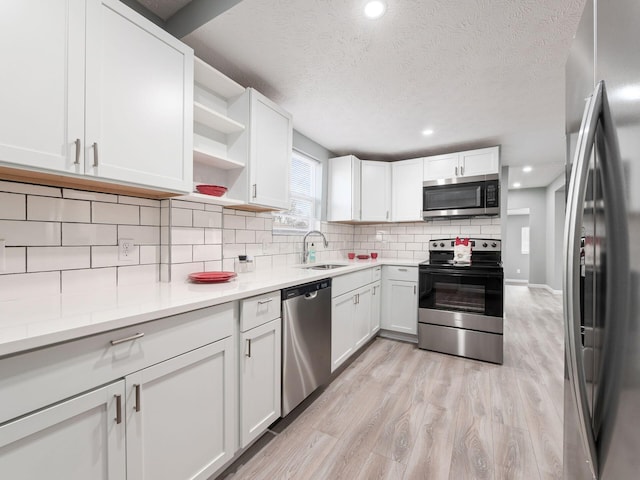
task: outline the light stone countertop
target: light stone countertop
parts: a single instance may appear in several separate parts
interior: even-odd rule
[[[310,270],[295,265],[241,274],[229,282],[216,284],[194,284],[187,281],[124,286],[100,291],[57,295],[0,302],[0,357],[20,352],[157,319],[245,298],[296,285],[336,276],[379,265],[417,266],[419,262],[415,260],[389,259],[376,260],[332,261],[318,263],[344,264],[346,267],[329,270]]]

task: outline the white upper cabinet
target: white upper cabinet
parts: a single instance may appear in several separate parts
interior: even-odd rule
[[[92,0],[87,3],[87,57],[85,172],[102,178],[181,191],[192,191],[193,53],[190,48],[116,0]]]
[[[360,160],[352,155],[339,157],[329,159],[327,214],[327,221],[351,221],[384,222],[390,220],[391,200],[391,168],[389,163],[383,162]]]
[[[85,0],[72,0],[65,2],[45,0],[27,2],[16,0],[5,3],[0,16],[0,56],[3,62],[3,74],[0,79],[0,164],[30,167],[41,169],[82,173],[80,164],[76,162],[76,140],[84,142],[84,75],[85,41],[84,36]]]
[[[423,162],[422,158],[408,160],[395,162],[391,163],[391,172],[392,184],[391,188],[392,196],[391,220],[395,222],[422,221],[422,196]]]
[[[54,2],[42,0],[38,2],[13,1],[0,20],[0,48],[5,64],[11,66],[11,75],[3,76],[0,92],[3,108],[0,114],[0,162],[7,166],[70,174],[107,182],[174,192],[190,191],[192,186],[192,142],[193,50],[116,0],[101,0]]]
[[[461,152],[434,156],[424,158],[424,175],[423,177],[425,181],[442,179],[446,178],[465,177],[498,173],[500,164],[499,157],[499,146],[481,149]]]
[[[328,184],[327,217],[327,221],[351,221],[360,219],[361,198],[360,194],[361,176],[361,160],[352,155],[339,157],[329,159],[328,170]]]
[[[384,222],[390,220],[391,200],[391,167],[388,162],[368,161],[361,161],[361,221],[377,221]]]
[[[289,183],[293,131],[291,115],[269,99],[252,88],[247,88],[245,93],[229,106],[229,117],[244,125],[245,129],[239,136],[238,140],[228,145],[229,156],[236,159],[247,158],[247,168],[228,174],[229,196],[240,199],[259,209],[277,209],[286,210],[290,208]]]

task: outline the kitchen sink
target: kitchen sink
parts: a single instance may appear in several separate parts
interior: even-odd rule
[[[322,264],[320,265],[305,266],[301,268],[319,270],[331,270],[333,269],[347,266],[348,265],[338,264]]]

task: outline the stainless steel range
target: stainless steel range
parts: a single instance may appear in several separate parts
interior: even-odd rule
[[[470,238],[472,250],[471,264],[453,264],[453,255],[455,239],[440,239],[430,241],[430,260],[419,264],[419,319],[418,328],[419,348],[501,364],[503,360],[503,303],[504,279],[501,258],[501,240]]]

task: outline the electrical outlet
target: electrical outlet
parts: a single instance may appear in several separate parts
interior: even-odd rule
[[[124,262],[134,262],[134,248],[135,248],[133,239],[129,239],[121,238],[118,242],[118,257],[119,261]]]
[[[6,242],[4,239],[0,239],[0,272],[4,272],[6,269]]]
[[[517,269],[517,273],[520,274],[521,272],[521,270],[519,269]]]

